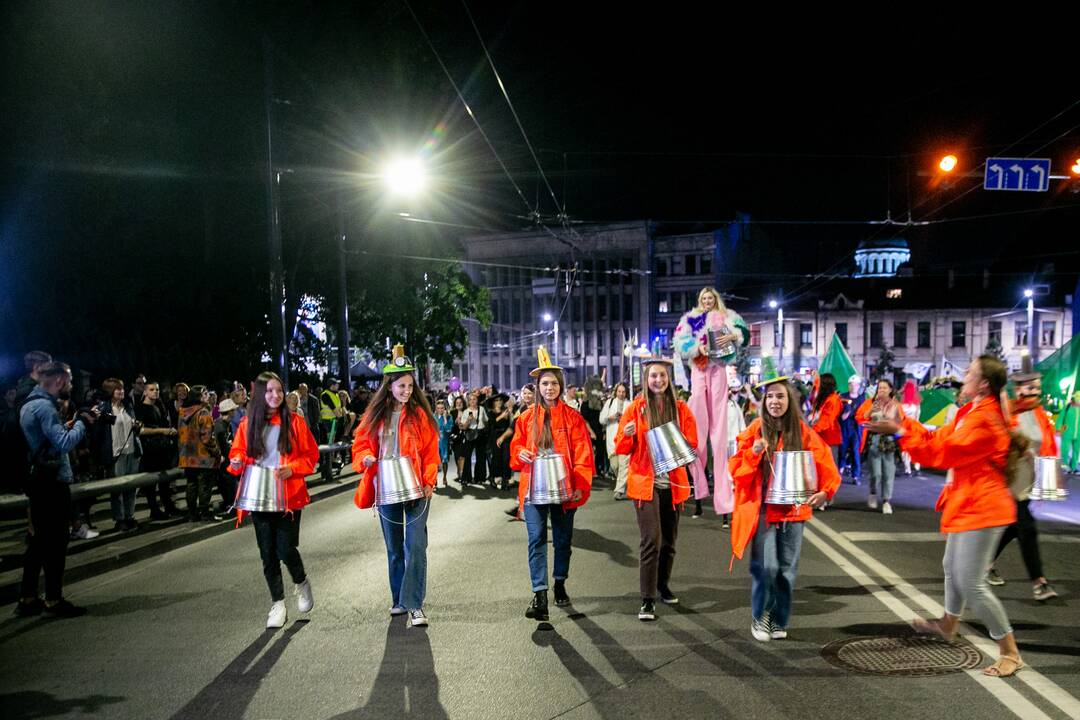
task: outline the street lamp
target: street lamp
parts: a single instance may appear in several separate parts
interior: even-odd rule
[[[1037,361],[1035,336],[1036,334],[1035,321],[1034,288],[1025,288],[1023,294],[1027,301],[1028,337],[1028,352],[1033,364]]]
[[[553,331],[554,339],[552,345],[552,351],[553,361],[556,366],[558,365],[559,331],[559,323],[557,319],[553,322]],[[553,318],[552,314],[549,312],[545,312],[542,316],[542,320],[545,322],[552,322]]]
[[[411,157],[397,157],[390,160],[386,165],[382,174],[383,179],[390,192],[396,195],[413,196],[422,191],[427,185],[427,175],[425,167],[419,158]]]
[[[777,360],[777,372],[783,374],[783,368],[782,364],[783,360],[784,342],[784,329],[783,308],[777,300],[773,299],[768,302],[770,309],[777,309],[777,315],[778,344],[777,351],[778,355]]]

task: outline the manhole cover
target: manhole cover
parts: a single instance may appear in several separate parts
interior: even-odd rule
[[[949,674],[977,667],[982,663],[981,652],[966,642],[948,642],[935,637],[914,635],[899,637],[858,637],[833,642],[823,648],[822,656],[830,664],[856,673],[895,676],[931,676]]]

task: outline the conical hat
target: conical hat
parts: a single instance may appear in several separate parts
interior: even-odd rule
[[[774,383],[789,380],[791,376],[783,376],[779,375],[772,357],[765,357],[762,362],[762,368],[761,379],[754,387],[758,389]]]
[[[545,370],[553,370],[562,373],[562,368],[553,364],[547,351],[543,346],[537,347],[538,367],[533,370],[529,373],[531,377],[539,377],[540,373]]]
[[[385,375],[407,372],[414,372],[415,368],[410,361],[405,355],[404,345],[399,343],[394,346],[392,350],[391,362],[383,367],[382,372]]]

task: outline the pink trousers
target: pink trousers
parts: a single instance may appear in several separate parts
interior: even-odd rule
[[[696,420],[698,432],[697,460],[689,466],[694,486],[694,497],[699,500],[709,495],[705,469],[710,445],[712,450],[714,487],[713,504],[716,514],[732,513],[734,506],[733,486],[727,465],[728,458],[727,417],[727,371],[725,365],[710,362],[703,372],[691,363],[691,394],[688,405]]]

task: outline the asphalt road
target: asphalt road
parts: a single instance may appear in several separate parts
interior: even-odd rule
[[[836,667],[822,658],[823,647],[845,638],[910,636],[908,618],[940,612],[942,542],[932,508],[941,477],[898,478],[895,515],[885,516],[865,508],[865,487],[843,486],[836,505],[817,516],[806,531],[789,640],[758,643],[749,634],[749,580],[746,560],[729,572],[730,542],[717,517],[682,518],[673,585],[683,601],[677,608],[662,607],[656,624],[637,621],[637,529],[631,507],[600,488],[577,516],[569,591],[572,608],[552,608],[551,626],[543,629],[522,615],[530,596],[523,524],[507,521],[508,494],[483,489],[439,491],[429,520],[428,629],[407,628],[402,618],[390,619],[385,554],[376,516],[353,507],[349,492],[326,497],[303,512],[301,550],[316,594],[316,608],[304,619],[289,596],[290,618],[284,630],[264,630],[269,603],[251,527],[225,532],[71,584],[67,596],[91,611],[78,620],[12,619],[8,605],[0,622],[0,706],[4,717],[153,718],[616,718],[659,717],[728,718],[796,717],[845,718],[1080,718],[1080,617],[1074,608],[1080,587],[1076,502],[1041,508],[1044,564],[1062,598],[1043,604],[1033,601],[1016,546],[1008,548],[999,568],[1009,583],[999,589],[1029,667],[1010,680],[983,678],[974,670],[933,677],[867,675]],[[973,618],[962,634],[984,653],[994,648]]]

